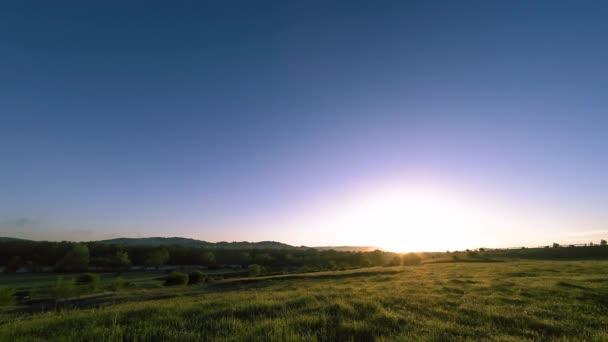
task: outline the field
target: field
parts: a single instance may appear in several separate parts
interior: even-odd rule
[[[62,306],[52,309],[17,305],[3,308],[0,314],[0,341],[68,340],[105,341],[139,341],[160,340],[187,341],[236,341],[402,341],[419,340],[442,341],[478,340],[518,341],[523,340],[608,341],[608,261],[508,261],[494,263],[482,262],[453,262],[426,264],[419,266],[378,267],[354,270],[233,279],[185,287],[161,287],[157,274],[124,275],[133,278],[134,287],[116,292],[106,291],[65,301]],[[1,286],[12,280],[31,288],[48,280],[35,275],[0,276]]]

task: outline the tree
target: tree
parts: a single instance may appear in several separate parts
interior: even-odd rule
[[[553,248],[557,248],[561,246],[557,243],[553,243],[552,247],[553,245]]]
[[[131,261],[129,257],[127,252],[119,251],[117,251],[115,255],[113,255],[110,259],[109,266],[113,269],[119,271],[124,269],[131,265]]]
[[[371,263],[368,256],[362,252],[357,252],[353,257],[353,265],[356,266],[363,267],[367,267],[371,266]]]
[[[161,247],[153,250],[149,252],[147,257],[146,260],[146,264],[150,266],[154,266],[158,270],[161,265],[163,265],[168,262],[169,258],[169,253],[167,249],[163,247]]]
[[[602,239],[600,243],[600,246],[607,246],[608,244],[608,242],[604,239]]]
[[[215,256],[212,252],[208,251],[203,253],[200,258],[202,263],[203,264],[207,266],[211,266],[215,265],[216,261],[216,257]]]
[[[402,262],[401,258],[398,256],[394,256],[388,264],[388,266],[400,266]]]
[[[5,273],[16,273],[19,268],[21,268],[24,263],[21,257],[17,256],[15,256],[10,259],[7,264],[5,269]]]
[[[86,271],[88,267],[90,261],[89,250],[86,244],[77,244],[57,263],[56,267],[57,271],[78,272]]]
[[[242,252],[239,257],[239,263],[240,261],[241,265],[245,265],[249,264],[251,260],[251,256],[250,253],[246,252]],[[289,254],[288,255],[289,257]]]
[[[369,253],[369,259],[372,265],[381,265],[383,264],[384,256],[383,258],[384,253],[382,251],[378,250],[374,250],[374,251]]]
[[[414,253],[409,253],[403,256],[403,265],[412,266],[421,264],[421,257],[418,255]]]
[[[271,255],[267,253],[259,253],[254,256],[254,260],[256,263],[263,264],[268,264],[272,259]]]

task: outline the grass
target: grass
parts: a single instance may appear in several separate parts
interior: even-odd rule
[[[418,340],[441,341],[490,340],[511,341],[537,340],[588,341],[607,341],[608,335],[608,261],[512,261],[497,263],[440,263],[411,267],[392,267],[224,280],[209,284],[175,288],[142,287],[123,292],[103,292],[83,298],[75,299],[71,308],[38,312],[27,311],[27,306],[7,306],[0,314],[0,341],[70,340],[79,341],[136,341],[159,340],[184,341],[391,341]]]

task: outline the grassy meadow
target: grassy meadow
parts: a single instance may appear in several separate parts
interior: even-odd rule
[[[131,287],[117,291],[103,290],[97,293],[64,300],[60,306],[54,308],[19,305],[3,307],[0,312],[0,341],[40,341],[44,340],[87,341],[148,341],[153,340],[194,341],[206,340],[213,341],[401,341],[418,340],[441,341],[484,340],[519,341],[527,340],[608,341],[608,261],[508,261],[503,262],[451,262],[426,264],[416,266],[377,267],[353,270],[231,279],[191,286],[175,287],[162,287],[157,274],[134,274]],[[36,281],[45,283],[35,275],[16,275],[15,277],[32,277],[32,283],[21,282],[33,288]],[[3,285],[10,280],[8,275],[0,278]],[[102,282],[111,282],[107,275]]]

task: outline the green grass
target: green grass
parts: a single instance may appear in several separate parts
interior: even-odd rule
[[[512,261],[496,263],[440,263],[411,267],[389,267],[226,280],[209,284],[174,288],[143,287],[124,292],[103,292],[73,301],[73,308],[33,313],[27,306],[6,307],[0,314],[0,341],[66,340],[91,341],[139,341],[160,340],[183,341],[316,341],[403,341],[418,340],[441,341],[483,340],[518,341],[530,340],[593,341],[608,341],[608,261]]]

